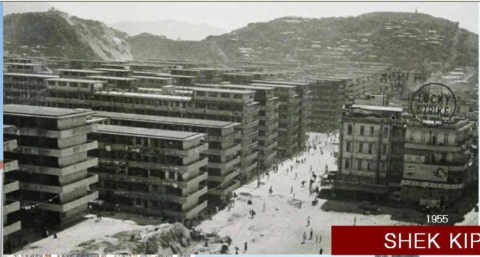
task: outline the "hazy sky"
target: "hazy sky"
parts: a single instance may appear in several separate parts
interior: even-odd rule
[[[412,12],[417,8],[419,12],[424,13],[454,21],[460,22],[460,26],[478,34],[478,3],[429,3],[425,2],[417,3],[413,2],[391,3],[363,3],[359,2],[343,3],[295,3],[291,2],[249,3],[219,2],[159,3],[145,2],[141,3],[123,2],[103,2],[99,3],[87,2],[55,2],[51,4],[57,8],[78,17],[103,21],[108,24],[124,21],[149,21],[165,19],[201,24],[203,23],[230,31],[245,26],[251,22],[259,22],[272,20],[279,17],[290,16],[310,17],[315,18],[341,16],[355,16],[365,13],[381,11]]]

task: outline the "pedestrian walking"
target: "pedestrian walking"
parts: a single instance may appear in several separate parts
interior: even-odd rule
[[[236,246],[235,249],[235,254],[238,255],[239,248]]]
[[[310,236],[309,240],[312,240],[313,236],[313,228],[311,228],[310,232]]]
[[[267,211],[266,210],[266,203],[264,203],[262,211],[263,212]]]
[[[247,252],[248,248],[248,244],[249,243],[245,242],[244,247],[244,252]]]
[[[322,236],[320,234],[319,239],[319,243],[323,242],[322,241]]]
[[[310,216],[308,216],[307,221],[307,228],[310,224]]]
[[[303,240],[302,244],[306,244],[305,243],[307,236],[305,231],[303,234]]]
[[[295,179],[297,179],[297,172],[295,172]]]
[[[322,255],[323,253],[323,248],[320,248],[319,254]]]
[[[269,190],[269,192],[271,195],[273,191],[272,186],[271,186]]]
[[[295,200],[295,192],[293,195],[293,200]]]
[[[355,215],[353,222],[353,226],[355,226],[357,222],[357,219]]]

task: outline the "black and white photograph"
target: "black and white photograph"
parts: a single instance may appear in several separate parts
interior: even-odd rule
[[[332,226],[359,226],[372,225],[411,226],[478,225],[478,21],[479,5],[473,2],[73,2],[4,2],[3,7],[3,170],[0,196],[4,254],[24,255],[39,254],[106,255],[303,254],[332,255]]]

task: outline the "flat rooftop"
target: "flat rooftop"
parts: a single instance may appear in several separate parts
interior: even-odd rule
[[[157,116],[151,115],[142,115],[126,113],[112,112],[108,112],[96,111],[93,117],[101,117],[114,119],[121,120],[126,120],[156,123],[178,125],[182,125],[202,127],[217,128],[228,128],[239,125],[239,123],[219,121],[212,120],[194,119],[183,118],[173,117]]]
[[[174,100],[189,101],[193,98],[184,96],[176,95],[155,94],[142,93],[130,92],[109,91],[99,91],[101,92],[97,92],[94,94],[105,95],[109,95],[127,97],[148,98],[152,99],[167,100]]]
[[[51,79],[46,79],[46,81],[50,81],[67,82],[84,83],[104,83],[104,81],[97,80],[79,79],[61,78],[49,78]]]
[[[90,78],[102,80],[110,80],[127,81],[133,81],[137,80],[137,79],[129,77],[123,77],[107,76],[88,76],[88,78]]]
[[[75,72],[80,73],[90,73],[103,74],[106,72],[97,70],[77,69],[54,69],[57,71]]]
[[[253,80],[253,81],[256,85],[257,83],[262,84],[279,84],[284,85],[301,86],[308,86],[309,84],[310,83],[300,82],[293,82],[283,81],[265,80]]]
[[[131,76],[131,78],[143,79],[152,80],[158,80],[165,81],[173,79],[171,78],[164,77],[148,76]]]
[[[134,71],[123,69],[118,69],[102,68],[94,68],[94,70],[100,71],[104,71],[121,72],[132,72]],[[106,64],[104,65],[119,66],[128,66],[126,65],[110,64]]]
[[[8,104],[4,106],[4,112],[3,110],[4,115],[10,115],[26,117],[50,118],[55,119],[69,118],[79,116],[85,116],[92,113],[91,111],[87,110],[72,109],[49,107],[38,106],[18,105]]]
[[[295,86],[279,84],[274,84],[258,83],[253,83],[249,85],[254,86],[258,86],[269,87],[274,88],[272,87],[281,88],[293,89],[297,88]]]
[[[404,110],[400,107],[395,107],[379,106],[361,105],[352,105],[353,108],[360,108],[365,110],[380,111],[388,111],[397,112],[401,112]]]
[[[4,65],[13,66],[43,66],[43,64],[39,63],[15,63],[7,62],[9,63],[4,63]]]
[[[274,90],[274,88],[272,87],[265,86],[249,85],[245,85],[227,84],[197,84],[195,85],[200,87],[217,88],[226,88],[243,89],[262,90]],[[187,88],[189,87],[184,87]]]
[[[144,137],[161,139],[183,141],[187,141],[197,139],[205,136],[205,134],[188,132],[176,131],[167,130],[151,129],[134,127],[124,126],[119,126],[98,124],[96,133],[107,134],[128,136],[135,137],[143,136]]]
[[[182,89],[190,89],[193,91],[215,92],[220,93],[225,93],[244,94],[250,94],[255,93],[255,91],[247,90],[239,90],[231,89],[213,88],[194,87],[182,87]]]
[[[18,73],[4,73],[4,76],[10,76],[23,77],[27,77],[44,78],[58,78],[60,77],[56,75],[42,74],[36,74]]]

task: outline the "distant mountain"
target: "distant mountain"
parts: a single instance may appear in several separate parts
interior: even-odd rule
[[[228,32],[223,29],[210,26],[206,24],[198,24],[168,20],[159,20],[155,21],[139,22],[128,21],[109,25],[116,29],[127,33],[132,36],[138,35],[144,33],[160,36],[165,36],[170,39],[177,40],[176,39],[197,41],[202,40],[211,35],[220,35]]]
[[[53,6],[47,3],[43,2],[3,2],[3,16],[8,15],[14,13],[19,13],[38,12],[45,12],[51,9]]]
[[[126,40],[127,34],[108,27],[101,22],[81,19],[76,17],[72,17],[65,13],[58,11],[50,11],[46,12],[39,12],[16,14],[11,14],[4,17],[4,50],[5,52],[31,56],[55,56],[82,59],[125,60],[132,60],[133,58],[130,52],[130,47]]]

